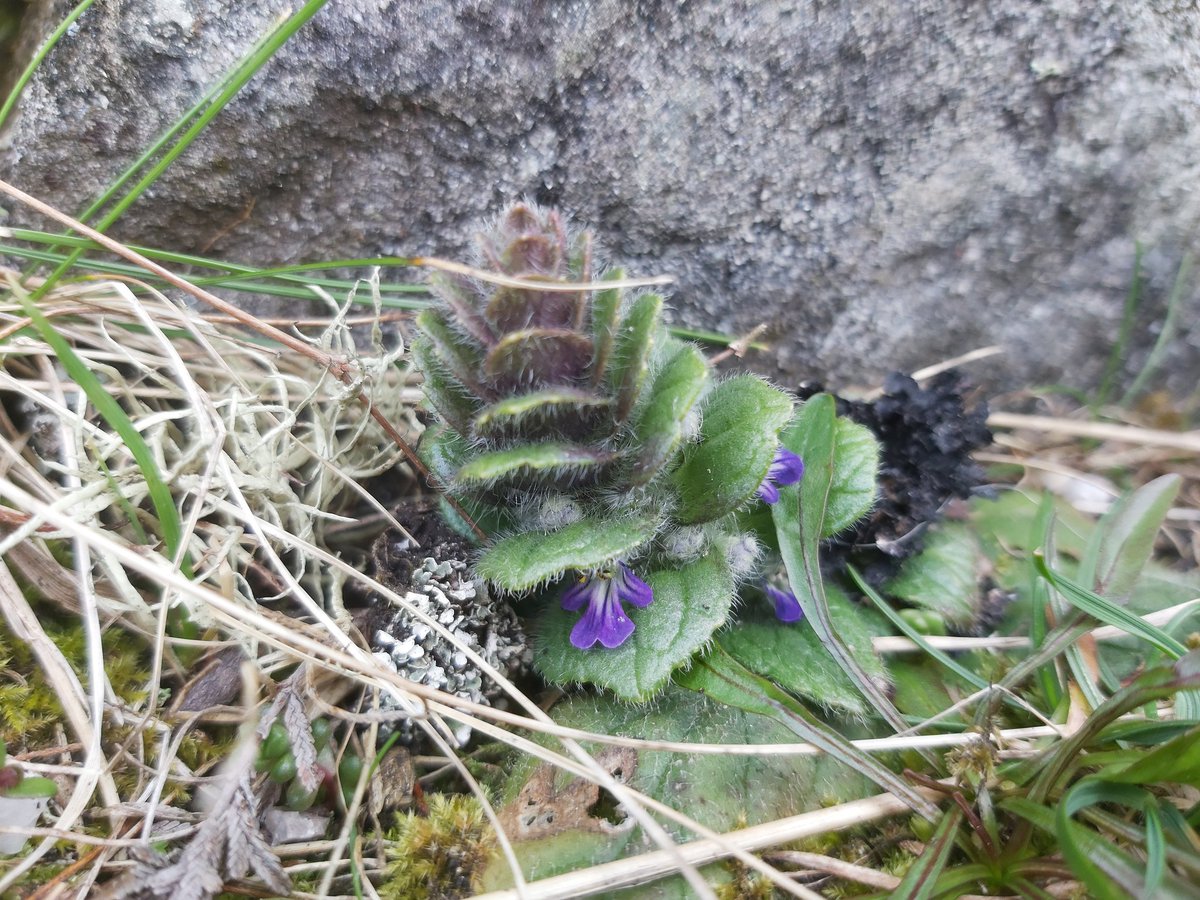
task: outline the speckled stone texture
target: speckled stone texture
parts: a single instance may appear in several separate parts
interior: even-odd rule
[[[114,231],[129,240],[260,263],[378,254],[469,256],[475,223],[521,195],[555,205],[594,229],[611,257],[639,274],[670,273],[679,279],[671,299],[676,323],[736,333],[768,321],[773,347],[754,364],[786,381],[817,376],[834,386],[872,381],[889,369],[910,370],[980,346],[1002,342],[1010,353],[971,372],[997,388],[1057,381],[1083,386],[1097,382],[1131,277],[1135,240],[1144,242],[1149,282],[1125,373],[1143,364],[1177,265],[1200,231],[1200,15],[1193,0],[1096,2],[835,0],[831,2],[732,2],[338,0],[319,13]],[[285,0],[129,0],[92,7],[34,79],[0,156],[0,169],[21,188],[76,211],[245,52],[286,5]],[[1176,393],[1193,393],[1200,370],[1200,294],[1188,289],[1168,366]],[[35,0],[28,28],[62,15],[69,4]]]

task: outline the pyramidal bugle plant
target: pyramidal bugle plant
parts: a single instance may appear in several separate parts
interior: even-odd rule
[[[523,202],[509,208],[480,240],[484,264],[497,278],[437,274],[431,284],[439,301],[419,315],[412,355],[424,376],[424,390],[438,420],[422,438],[420,453],[436,479],[490,538],[475,562],[476,575],[503,592],[541,595],[535,664],[552,682],[592,682],[634,699],[651,695],[708,643],[732,613],[739,584],[756,572],[761,541],[745,524],[748,510],[780,500],[780,490],[802,479],[802,458],[781,446],[780,433],[794,417],[794,398],[753,374],[716,378],[696,345],[672,337],[662,323],[663,299],[657,292],[623,290],[620,268],[598,274],[589,233],[570,234],[558,214]]]

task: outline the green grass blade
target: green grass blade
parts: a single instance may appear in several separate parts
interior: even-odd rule
[[[958,663],[946,653],[935,648],[885,601],[865,580],[853,566],[848,566],[847,571],[857,586],[893,624],[918,645],[928,655],[977,689],[982,690],[988,686],[987,681]]]
[[[208,106],[194,120],[175,143],[93,227],[100,232],[106,230],[133,204],[192,143],[240,90],[250,81],[288,39],[314,16],[328,0],[308,0],[299,11],[284,21],[241,62],[232,75],[226,78],[222,88]],[[51,273],[33,295],[34,300],[45,295],[72,266],[84,251],[75,250]]]
[[[22,291],[14,291],[31,322],[41,337],[52,349],[70,377],[85,393],[89,400],[104,420],[122,439],[141,471],[162,532],[162,537],[170,557],[178,562],[183,573],[190,579],[193,575],[190,559],[186,553],[181,553],[182,531],[179,515],[170,489],[159,473],[153,454],[141,434],[117,401],[67,342],[50,324],[31,297]]]
[[[1187,649],[1183,644],[1160,629],[1120,606],[1079,585],[1049,567],[1040,551],[1034,553],[1034,560],[1040,574],[1072,605],[1102,622],[1111,625],[1147,641],[1175,660],[1186,654]]]
[[[1143,390],[1146,384],[1160,365],[1165,354],[1178,329],[1177,324],[1193,262],[1191,254],[1186,254],[1183,258],[1170,294],[1168,299],[1166,315],[1157,339],[1143,367],[1122,399],[1122,405],[1128,407]]]
[[[1110,352],[1094,402],[1088,405],[1094,409],[1107,403],[1112,394],[1116,377],[1121,365],[1127,356],[1135,315],[1141,299],[1143,247],[1140,242],[1135,244],[1135,252],[1132,277],[1125,301],[1117,338]]]
[[[0,131],[3,131],[4,125],[32,76],[52,49],[83,12],[91,6],[94,0],[81,0],[39,48],[23,71],[0,109]]]
[[[963,817],[962,809],[952,805],[942,816],[931,838],[926,844],[925,849],[909,868],[904,877],[890,896],[893,900],[926,900],[933,895],[938,878],[945,870],[955,843],[956,834]]]

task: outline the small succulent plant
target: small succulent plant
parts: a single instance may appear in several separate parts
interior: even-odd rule
[[[544,592],[535,664],[552,682],[597,682],[631,698],[649,695],[708,641],[730,614],[738,582],[753,570],[758,542],[740,523],[738,511],[778,499],[778,487],[797,482],[804,468],[800,459],[780,446],[779,433],[794,414],[791,397],[752,374],[715,379],[698,347],[670,336],[662,323],[663,297],[653,292],[627,292],[619,268],[599,274],[606,288],[584,287],[598,275],[589,233],[569,234],[558,214],[523,203],[512,206],[481,240],[484,266],[498,277],[437,276],[431,286],[441,302],[420,313],[413,355],[424,376],[426,394],[440,420],[422,440],[421,453],[437,480],[491,539],[476,561],[475,574],[504,592]]]

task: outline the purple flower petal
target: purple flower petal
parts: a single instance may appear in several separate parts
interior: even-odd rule
[[[564,610],[577,611],[583,608],[585,604],[589,602],[591,594],[594,589],[594,579],[582,575],[576,582],[567,589],[562,598],[561,605]]]
[[[579,649],[588,649],[598,642],[610,649],[620,646],[634,631],[634,623],[625,615],[613,590],[605,589],[601,600],[590,605],[583,616],[572,630],[570,637],[571,643]],[[605,588],[611,588],[611,583]]]
[[[651,588],[635,574],[625,564],[620,563],[618,573],[615,577],[619,599],[641,608],[648,606],[653,601],[653,593]]]
[[[564,593],[561,602],[563,609],[577,611],[586,605],[583,616],[572,629],[569,639],[574,647],[584,650],[589,649],[597,642],[610,649],[620,646],[634,631],[635,625],[625,612],[621,603],[627,602],[639,607],[646,607],[653,599],[653,590],[623,563],[618,563],[616,571],[597,573],[582,577]]]
[[[804,462],[798,455],[781,446],[777,451],[768,473],[768,478],[779,486],[785,486],[797,483],[802,478],[804,471]]]
[[[781,446],[777,449],[766,476],[757,489],[757,494],[761,500],[769,504],[777,503],[780,498],[778,486],[787,486],[797,483],[802,478],[804,471],[804,465],[802,459],[796,454]]]
[[[758,487],[756,492],[759,498],[768,504],[773,504],[779,501],[780,495],[776,487],[770,482],[769,477]]]
[[[797,622],[803,619],[804,615],[803,610],[794,594],[789,591],[780,590],[768,584],[765,589],[767,596],[775,604],[775,616],[781,621],[787,623]]]

